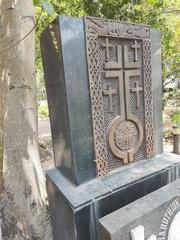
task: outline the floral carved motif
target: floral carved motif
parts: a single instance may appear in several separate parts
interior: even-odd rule
[[[129,150],[133,147],[138,139],[138,131],[136,126],[133,122],[129,121],[124,121],[120,123],[116,129],[114,135],[114,140],[118,148],[124,151]]]

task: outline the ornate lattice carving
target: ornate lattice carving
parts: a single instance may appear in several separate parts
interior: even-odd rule
[[[105,137],[104,126],[104,121],[102,107],[103,109],[102,102],[102,92],[101,90],[102,88],[100,76],[100,70],[99,66],[98,49],[99,47],[97,37],[96,35],[87,34],[87,42],[88,62],[89,78],[90,86],[91,98],[92,114],[93,118],[94,140],[96,156],[96,161],[98,173],[99,176],[107,174],[108,170],[107,161],[107,153],[106,146],[104,141]]]
[[[152,102],[152,93],[149,87],[151,87],[151,76],[147,65],[143,76],[142,59],[144,53],[146,64],[149,64],[146,55],[151,53],[144,50],[144,43],[148,42],[149,32],[149,27],[145,26],[102,19],[92,18],[87,17],[85,20],[86,35],[87,53],[92,112],[94,140],[97,168],[99,176],[107,174],[111,170],[121,166],[123,162],[126,163],[143,159],[148,158],[153,155],[153,139],[150,131],[145,132],[149,126],[152,125],[152,118],[148,121],[148,115],[152,115],[152,108],[148,107],[148,103]],[[147,143],[148,139],[152,142]],[[146,146],[144,140],[146,138]],[[146,100],[146,93],[148,97]]]
[[[151,70],[151,44],[150,40],[144,40],[143,43],[143,61],[144,69],[144,93],[145,99],[144,97],[145,107],[145,119],[146,139],[146,158],[148,159],[153,157],[154,155],[154,140],[153,121],[153,112],[152,93],[152,89]]]

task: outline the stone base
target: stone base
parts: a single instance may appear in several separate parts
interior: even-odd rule
[[[155,191],[120,209],[115,211],[111,214],[107,215],[99,220],[99,240],[138,240],[142,239],[151,240],[180,240],[180,227],[179,229],[180,221],[180,178]]]
[[[98,240],[97,227],[98,218],[99,219],[128,204],[154,191],[179,178],[180,174],[180,157],[177,155],[169,153],[164,153],[150,160],[146,160],[130,164],[123,167],[118,171],[114,172],[108,176],[95,179],[81,185],[77,186],[74,185],[62,175],[58,169],[50,170],[47,174],[47,187],[50,205],[50,210],[52,218],[54,233],[54,240]]]

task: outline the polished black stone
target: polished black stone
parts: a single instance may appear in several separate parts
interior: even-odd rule
[[[89,87],[87,70],[85,41],[84,36],[84,27],[83,18],[75,18],[63,16],[59,16],[43,33],[41,39],[41,44],[46,84],[47,93],[51,124],[53,145],[55,160],[55,166],[58,167],[63,174],[76,184],[80,184],[94,178],[96,175],[94,160],[93,135],[91,117]]]
[[[102,178],[97,178],[79,186],[75,186],[71,183],[56,169],[49,171],[47,175],[47,185],[52,219],[55,236],[55,240],[98,240],[97,225],[99,219],[128,204],[154,191],[179,178],[180,174],[180,159],[178,155],[172,154],[162,154],[151,160],[145,160],[125,166],[120,170],[112,175]]]

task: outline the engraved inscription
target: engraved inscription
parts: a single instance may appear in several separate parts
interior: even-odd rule
[[[165,239],[171,240],[175,240],[175,237],[173,234],[176,232],[171,230],[175,227],[172,226],[174,225],[173,222],[174,217],[176,216],[179,211],[180,207],[180,204],[178,199],[175,199],[170,205],[165,212],[161,222],[160,229],[158,236],[158,239],[163,240],[167,240]],[[178,238],[180,235],[177,235]],[[171,236],[174,237],[174,238],[171,238]],[[178,223],[179,225],[180,223],[180,222]],[[178,227],[177,229],[179,229]]]

